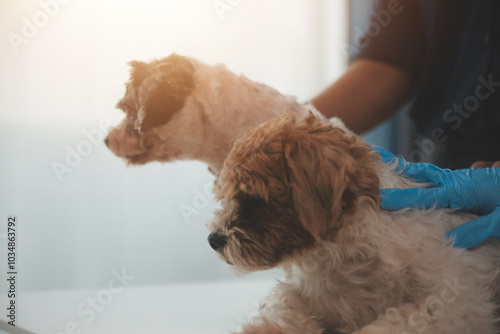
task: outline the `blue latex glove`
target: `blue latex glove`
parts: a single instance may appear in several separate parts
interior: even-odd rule
[[[386,163],[398,163],[398,171],[403,171],[410,178],[418,182],[434,184],[434,187],[422,189],[418,188],[406,189],[381,189],[381,207],[390,210],[396,210],[408,207],[420,208],[443,207],[448,207],[460,210],[469,211],[482,216],[459,226],[447,234],[448,238],[456,237],[454,246],[465,248],[477,246],[490,237],[500,238],[500,168],[468,169],[455,170],[443,169],[428,163],[408,163],[389,152],[380,148],[374,148]]]

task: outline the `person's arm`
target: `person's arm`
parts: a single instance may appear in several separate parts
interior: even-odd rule
[[[381,62],[365,59],[358,59],[352,63],[342,77],[311,101],[316,108],[327,117],[339,117],[349,129],[359,134],[372,129],[396,114],[412,94],[412,79],[409,73],[399,68],[388,65]]]
[[[327,117],[336,116],[343,120],[347,127],[359,134],[372,129],[396,114],[403,105],[412,95],[414,88],[418,85],[425,60],[425,31],[423,27],[422,12],[420,1],[409,1],[399,2],[391,0],[369,1],[372,5],[369,21],[365,25],[366,34],[361,38],[354,33],[352,44],[349,48],[351,62],[347,71],[334,83],[311,101],[314,106]],[[378,27],[377,32],[370,31],[368,27]],[[385,18],[384,22],[379,21],[381,15]]]

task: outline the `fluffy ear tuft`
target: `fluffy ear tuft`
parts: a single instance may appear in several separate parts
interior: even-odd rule
[[[268,187],[263,178],[258,175],[254,174],[242,165],[237,164],[223,169],[219,175],[217,182],[214,187],[214,192],[217,200],[222,200],[227,202],[233,198],[242,193],[249,196],[255,196],[267,201],[269,196]]]
[[[144,95],[136,124],[137,130],[147,130],[161,125],[166,123],[172,118],[174,114],[181,110],[187,98],[195,88],[194,67],[187,58],[173,54],[160,60],[156,60],[148,64],[141,62],[131,62],[132,68],[131,76],[133,85]]]
[[[371,164],[376,159],[372,152],[371,147],[356,136],[347,134],[342,130],[324,122],[311,115],[296,122],[295,126],[291,127],[284,141],[284,152],[287,164],[289,182],[293,193],[295,208],[304,227],[314,236],[321,239],[331,236],[343,226],[345,216],[354,213],[361,200],[367,200],[374,205],[379,205],[379,180]]]
[[[219,175],[218,181],[214,189],[215,193],[217,199],[227,201],[234,197],[237,193],[241,192],[262,198],[266,201],[278,199],[287,191],[284,184],[283,174],[284,166],[283,162],[282,141],[284,129],[279,127],[280,123],[272,120],[247,131],[246,135],[236,141],[230,153],[224,162],[224,166]]]
[[[148,64],[144,62],[140,61],[132,61],[127,64],[131,66],[130,75],[131,83],[132,81],[135,85],[139,85],[144,79],[147,76],[148,72]]]

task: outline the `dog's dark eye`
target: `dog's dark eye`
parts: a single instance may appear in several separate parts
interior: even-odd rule
[[[244,194],[240,194],[237,199],[239,203],[240,207],[238,214],[240,219],[250,221],[266,203],[262,197],[252,195]]]

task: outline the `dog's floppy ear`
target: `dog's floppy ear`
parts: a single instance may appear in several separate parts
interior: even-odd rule
[[[138,91],[142,98],[141,106],[138,112],[137,121],[135,125],[138,130],[147,130],[159,126],[168,122],[176,112],[182,109],[187,98],[191,93],[195,86],[194,73],[194,67],[187,58],[174,54],[166,58],[154,61],[148,64],[141,62],[131,62],[132,69],[131,76],[131,81]]]
[[[296,122],[295,126],[291,127],[287,137],[284,141],[284,152],[289,185],[292,191],[295,208],[303,225],[314,237],[322,239],[331,235],[343,226],[344,215],[352,214],[362,198],[375,205],[379,204],[379,180],[374,170],[370,167],[375,158],[369,145],[363,142],[357,137],[353,135],[347,135],[344,131],[322,122],[312,114],[305,118]]]

